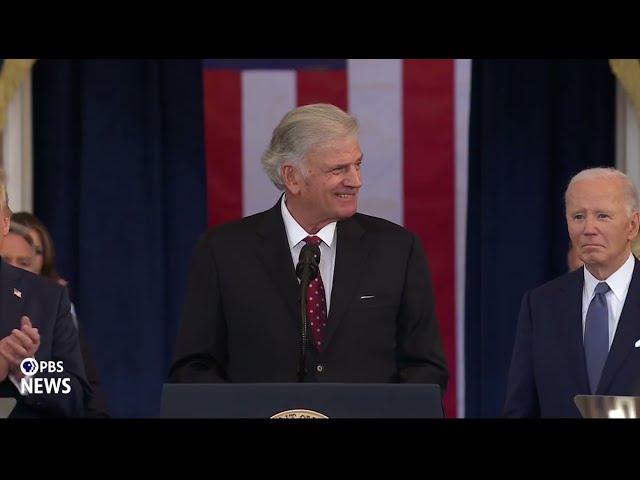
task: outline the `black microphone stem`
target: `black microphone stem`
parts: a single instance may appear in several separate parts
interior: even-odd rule
[[[307,345],[307,297],[309,282],[316,278],[319,273],[320,250],[317,245],[307,244],[301,250],[298,263],[296,267],[296,274],[300,280],[301,333],[300,354],[298,374],[298,382],[304,382],[307,371],[306,367]]]
[[[310,280],[310,270],[307,265],[303,270],[301,277],[301,291],[300,296],[301,318],[301,332],[300,355],[300,360],[298,374],[298,381],[302,383],[305,379],[307,371],[306,366],[307,333],[307,293]]]

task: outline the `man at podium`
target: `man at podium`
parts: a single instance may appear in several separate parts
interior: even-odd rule
[[[585,395],[598,397],[632,396],[640,394],[640,266],[631,251],[631,242],[638,233],[640,218],[638,193],[632,181],[623,173],[611,168],[592,168],[578,173],[570,182],[565,194],[567,223],[570,238],[583,266],[525,294],[522,303],[509,375],[504,413],[509,417],[580,417],[580,409],[586,411]]]
[[[285,382],[437,383],[444,395],[449,375],[436,316],[433,288],[424,250],[418,237],[402,227],[382,219],[357,213],[358,191],[362,184],[363,153],[359,144],[359,126],[355,117],[330,104],[317,104],[300,107],[287,113],[276,127],[261,162],[269,178],[283,194],[272,209],[210,230],[199,239],[192,259],[184,309],[178,334],[175,357],[170,369],[170,383],[232,382],[236,383]],[[318,273],[304,278],[305,266],[314,266]]]

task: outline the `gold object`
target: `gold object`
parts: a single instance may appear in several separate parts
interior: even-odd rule
[[[282,411],[270,417],[272,419],[327,419],[330,418],[318,412],[310,410],[304,409],[292,409],[290,410]]]

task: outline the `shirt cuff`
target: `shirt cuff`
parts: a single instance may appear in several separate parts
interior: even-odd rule
[[[21,388],[20,383],[12,373],[9,373],[8,376],[10,380],[14,385],[22,396],[26,396],[29,395],[25,392],[23,393]],[[26,381],[31,382],[31,381],[33,377],[24,377]]]

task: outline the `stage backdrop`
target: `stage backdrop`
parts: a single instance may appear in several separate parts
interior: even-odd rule
[[[119,417],[147,417],[159,414],[161,386],[166,380],[184,295],[188,265],[196,239],[206,228],[206,196],[203,130],[201,61],[197,60],[38,60],[33,71],[34,145],[34,211],[50,227],[58,252],[58,264],[61,275],[68,280],[80,321],[85,327],[112,413]]]
[[[456,417],[462,397],[463,337],[462,319],[466,202],[467,128],[468,122],[470,61],[446,59],[438,60],[208,60],[203,63],[208,206],[208,225],[212,226],[271,208],[281,194],[268,180],[261,169],[260,156],[269,142],[273,128],[284,114],[297,106],[318,102],[332,103],[356,115],[361,123],[361,146],[364,152],[363,179],[359,205],[360,212],[382,217],[406,227],[419,235],[424,244],[434,279],[437,314],[440,322],[451,378],[445,400],[446,416]]]

